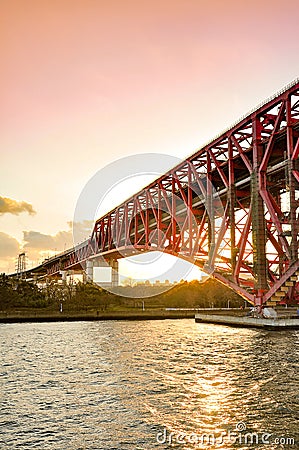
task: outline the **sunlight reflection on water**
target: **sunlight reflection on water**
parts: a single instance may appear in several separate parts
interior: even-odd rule
[[[244,423],[248,432],[273,433],[271,444],[247,445],[241,440],[238,448],[287,448],[274,443],[274,438],[287,437],[295,439],[298,446],[298,331],[276,332],[231,328],[206,324],[195,324],[193,320],[130,321],[12,324],[0,325],[1,355],[0,381],[1,385],[0,448],[41,449],[132,449],[177,448],[187,449],[204,448],[237,448],[230,442],[211,444],[189,441],[192,434],[201,437],[203,433],[212,433],[217,437],[234,429],[237,423]],[[175,436],[185,432],[185,441],[178,442]],[[170,432],[175,434],[169,441]],[[166,433],[166,443],[162,442]]]

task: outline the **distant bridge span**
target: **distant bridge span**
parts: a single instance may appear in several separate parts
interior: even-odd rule
[[[45,261],[31,272],[46,272],[49,276],[57,274],[62,270],[86,267],[100,255],[113,266],[113,262],[119,258],[153,250],[166,252],[191,262],[240,294],[250,302],[260,306],[266,303],[274,305],[282,301],[289,303],[299,300],[298,287],[299,263],[298,259],[299,173],[299,80],[296,80],[194,154],[96,221],[90,238],[79,245]]]

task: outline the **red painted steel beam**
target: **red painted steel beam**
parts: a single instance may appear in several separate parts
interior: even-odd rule
[[[292,160],[295,160],[299,158],[299,137],[298,139],[294,149],[292,156]]]
[[[283,116],[285,113],[285,101],[282,101],[282,103],[278,114],[275,122],[274,127],[271,133],[271,135],[266,148],[262,161],[260,165],[259,170],[261,172],[265,171],[270,158],[270,156],[273,150],[276,134],[278,132]]]
[[[275,272],[278,267],[282,276],[292,265],[297,252],[296,215],[297,202],[294,202],[294,186],[299,180],[298,168],[296,164],[299,154],[299,101],[294,103],[293,97],[299,94],[298,81],[262,105],[194,154],[163,175],[115,209],[96,221],[90,241],[73,250],[66,260],[51,261],[47,266],[50,271],[55,271],[59,265],[73,265],[99,253],[116,252],[119,246],[149,249],[151,230],[158,229],[158,247],[164,250],[168,239],[168,250],[180,256],[181,249],[191,258],[205,258],[205,264],[209,263],[214,274],[218,276],[221,270],[230,271],[233,281],[223,281],[236,290],[244,274],[252,278],[254,264],[263,286],[258,288],[259,303],[266,300],[265,292],[278,284],[274,281],[280,279]],[[283,225],[289,222],[282,214],[279,190],[290,189],[292,205],[290,226],[292,230],[291,251],[287,240],[283,234]],[[288,153],[288,176],[278,165],[284,161],[284,150]],[[222,207],[225,212],[221,221],[217,218]],[[268,268],[262,275],[263,257]],[[264,250],[266,244],[271,246],[272,252]],[[265,242],[261,240],[261,234],[265,234]],[[221,251],[229,253],[221,255]],[[286,134],[287,146],[284,139]]]

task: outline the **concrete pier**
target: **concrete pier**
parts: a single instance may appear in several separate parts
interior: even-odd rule
[[[207,323],[223,325],[238,327],[242,327],[261,328],[272,330],[299,329],[299,318],[287,318],[283,317],[275,319],[269,319],[248,317],[218,315],[208,314],[195,314],[195,322],[200,323]]]
[[[92,283],[93,279],[93,269],[94,265],[92,260],[87,260],[86,265],[86,280],[87,282],[91,281]]]
[[[87,260],[86,264],[85,277],[86,281],[90,281],[91,282],[95,281],[95,277],[94,270],[96,268],[103,269],[103,271],[109,269],[110,275],[110,280],[104,281],[98,281],[98,284],[104,288],[115,287],[119,285],[118,260],[115,259],[105,260],[102,258],[92,258]],[[107,272],[106,274],[105,276],[107,276]]]

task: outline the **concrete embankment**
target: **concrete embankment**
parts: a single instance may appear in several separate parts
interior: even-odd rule
[[[37,322],[61,322],[84,321],[120,320],[125,320],[129,321],[138,320],[153,320],[176,319],[180,319],[187,318],[194,319],[195,311],[168,311],[158,310],[160,311],[138,312],[108,312],[104,313],[100,312],[88,313],[63,313],[59,314],[53,313],[44,314],[46,313],[16,314],[10,313],[0,314],[0,323],[14,323]]]
[[[0,323],[51,322],[93,321],[112,320],[125,320],[129,321],[142,320],[186,319],[185,318],[196,320],[196,322],[203,322],[235,326],[264,327],[275,328],[275,326],[287,328],[299,326],[299,319],[295,319],[296,315],[296,308],[282,309],[279,312],[279,319],[273,322],[268,319],[256,319],[246,316],[247,312],[238,308],[222,309],[200,308],[156,308],[158,309],[138,310],[110,310],[102,311],[98,310],[62,311],[64,312],[31,309],[0,311]]]
[[[276,319],[272,319],[256,318],[244,316],[243,317],[237,316],[222,315],[206,314],[195,314],[195,321],[198,323],[208,323],[212,324],[225,325],[237,327],[242,327],[261,328],[274,330],[293,329],[299,329],[299,318],[285,317],[279,317]]]

